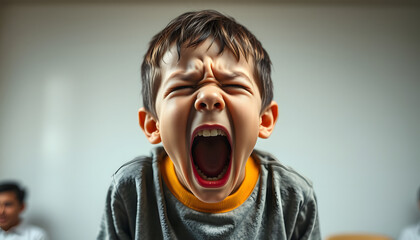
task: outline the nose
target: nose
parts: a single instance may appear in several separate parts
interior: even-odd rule
[[[225,107],[225,103],[221,94],[220,93],[220,89],[215,85],[210,85],[208,86],[204,86],[200,89],[195,102],[195,106],[196,110],[201,111],[211,111],[215,110],[220,111],[224,109]]]

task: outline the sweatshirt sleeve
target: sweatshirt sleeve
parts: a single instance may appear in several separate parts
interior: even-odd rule
[[[132,239],[129,228],[128,218],[124,204],[115,184],[114,185],[114,181],[109,188],[106,199],[105,210],[103,215],[99,233],[97,239],[98,240],[118,239],[125,240]]]
[[[319,223],[317,201],[315,194],[312,190],[306,200],[303,204],[297,216],[297,220],[293,234],[292,239],[307,240],[318,240],[322,239],[321,237]]]

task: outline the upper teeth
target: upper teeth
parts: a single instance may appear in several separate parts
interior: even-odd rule
[[[203,129],[205,130],[200,130],[197,134],[197,136],[202,136],[206,137],[215,136],[221,135],[219,136],[226,136],[226,135],[223,130],[217,129]]]

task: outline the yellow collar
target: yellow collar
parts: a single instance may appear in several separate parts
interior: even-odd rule
[[[245,167],[245,177],[241,185],[236,192],[235,192],[222,201],[217,203],[207,203],[203,202],[197,198],[189,191],[182,186],[177,177],[175,171],[173,164],[170,158],[166,157],[163,161],[160,168],[165,183],[174,196],[182,203],[186,206],[196,211],[212,213],[221,213],[228,212],[242,205],[251,194],[259,178],[259,167],[253,158],[249,157]]]

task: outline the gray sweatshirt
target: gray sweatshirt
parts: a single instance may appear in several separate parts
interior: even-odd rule
[[[277,160],[269,154],[254,150],[252,156],[261,167],[259,179],[252,193],[244,203],[232,211],[221,213],[205,213],[193,210],[179,202],[163,182],[159,169],[159,165],[167,155],[162,147],[157,147],[149,157],[138,157],[122,166],[113,176],[112,182],[107,195],[105,210],[97,239],[231,239],[309,239],[316,240],[321,239],[316,198],[310,181],[306,179],[291,169],[284,166]]]

